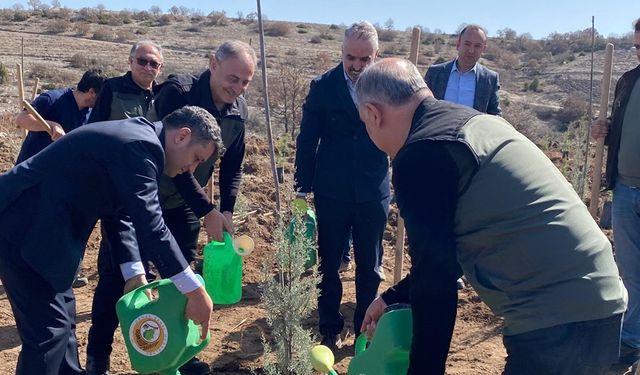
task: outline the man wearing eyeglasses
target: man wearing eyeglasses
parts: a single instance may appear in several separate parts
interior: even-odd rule
[[[96,288],[92,305],[92,325],[88,335],[86,369],[88,375],[108,375],[114,333],[118,325],[115,309],[116,302],[122,295],[126,285],[122,275],[129,270],[128,265],[124,264],[117,258],[117,254],[131,252],[130,246],[135,246],[136,241],[125,241],[126,238],[135,238],[136,234],[130,227],[123,226],[119,217],[102,219],[101,226],[102,237],[98,259],[99,282]],[[98,98],[97,115],[90,117],[90,122],[120,119],[131,117],[142,116],[152,121],[158,120],[153,109],[153,98],[160,86],[156,84],[155,80],[159,74],[163,63],[162,50],[160,46],[150,41],[140,41],[132,47],[129,58],[130,71],[124,75],[108,80]],[[199,226],[199,220],[185,221],[183,216],[177,216],[174,210],[169,210],[161,197],[163,217],[168,228],[175,238],[188,265],[194,260],[194,248],[198,243],[192,244],[190,233],[185,233],[184,227]],[[200,375],[209,373],[209,365],[194,357],[180,368],[181,375]],[[181,185],[180,192],[186,195],[198,189],[197,183],[189,180]],[[164,174],[161,181],[172,180]],[[143,260],[148,260],[147,255],[142,253]],[[159,186],[160,191],[166,190],[164,186]]]
[[[109,358],[112,348],[113,334],[118,324],[114,303],[107,303],[103,301],[117,300],[123,293],[122,285],[124,281],[121,275],[118,262],[114,254],[125,245],[121,238],[127,229],[120,226],[119,217],[108,217],[101,220],[101,240],[98,261],[99,281],[95,291],[92,309],[92,325],[88,336],[86,370],[89,375],[108,375],[109,365]],[[135,43],[131,48],[128,59],[130,70],[124,75],[108,79],[99,93],[95,106],[89,118],[89,123],[130,118],[141,116],[146,118],[152,106],[156,79],[160,73],[163,62],[162,48],[152,41],[146,40]]]
[[[161,71],[163,63],[162,48],[155,43],[147,40],[138,42],[132,46],[128,61],[131,69],[125,75],[107,80],[99,94],[96,105],[90,116],[88,123],[101,121],[116,120],[140,116],[146,116],[152,104],[153,90],[156,85],[155,81]]]

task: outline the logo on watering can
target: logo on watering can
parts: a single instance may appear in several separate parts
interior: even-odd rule
[[[168,338],[168,332],[165,324],[158,316],[151,314],[144,314],[135,319],[130,326],[129,334],[130,340],[134,348],[141,354],[145,356],[153,356],[163,351],[166,346]]]

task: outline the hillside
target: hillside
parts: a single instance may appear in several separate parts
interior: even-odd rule
[[[24,61],[25,91],[30,94],[36,76],[44,89],[73,85],[90,65],[101,67],[112,76],[126,72],[129,49],[135,41],[149,39],[159,42],[164,48],[165,65],[162,77],[179,72],[198,73],[207,68],[207,56],[226,39],[239,39],[249,43],[259,50],[256,24],[251,18],[233,19],[217,13],[210,16],[115,12],[94,9],[29,12],[0,9],[0,63],[7,68],[6,82],[0,85],[0,173],[11,168],[22,138],[14,131],[13,118],[17,115],[15,65]],[[506,119],[543,149],[572,183],[581,167],[576,138],[581,139],[589,95],[590,55],[567,36],[565,49],[555,54],[551,52],[552,43],[510,35],[490,40],[490,48],[482,62],[500,73],[502,104]],[[262,335],[269,335],[261,304],[258,284],[262,276],[261,261],[268,252],[273,251],[274,193],[264,125],[261,72],[259,68],[246,96],[251,107],[242,190],[237,216],[240,220],[236,231],[252,235],[259,247],[245,262],[243,299],[237,306],[215,307],[212,324],[212,344],[200,357],[210,363],[215,374],[246,374],[262,365]],[[274,131],[289,152],[283,157],[287,183],[291,180],[294,144],[285,132],[291,133],[299,120],[299,113],[287,118],[281,114],[283,90],[297,90],[299,101],[304,98],[310,79],[340,61],[340,47],[344,26],[269,21],[266,26],[272,36],[266,36],[266,55]],[[460,292],[458,317],[446,373],[451,375],[500,374],[505,356],[500,335],[501,320],[494,317],[471,289]],[[92,292],[97,282],[96,260],[100,231],[93,231],[81,272],[89,278],[90,286],[76,290],[80,359],[84,363],[87,332],[89,327]],[[13,373],[20,345],[11,311],[4,290],[0,288],[0,373]],[[425,33],[420,49],[418,68],[424,73],[430,64],[455,57],[455,36]],[[383,30],[380,43],[381,56],[408,57],[411,32]],[[382,287],[389,287],[393,272],[393,251],[397,213],[393,208],[385,235],[385,268],[387,280]],[[615,51],[614,77],[638,64],[634,54],[625,43]],[[112,359],[112,371],[116,374],[132,374],[122,339],[118,336]],[[346,272],[342,310],[349,322],[353,313],[355,271]],[[346,339],[348,345],[337,353],[337,371],[344,374],[353,353],[353,327],[347,326],[351,333]],[[595,53],[594,96],[594,115],[599,98],[603,53],[601,49]],[[309,320],[309,327],[317,326],[317,314]],[[622,369],[609,375],[626,373]],[[200,246],[207,240],[201,235]]]

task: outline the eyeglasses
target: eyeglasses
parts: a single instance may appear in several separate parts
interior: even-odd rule
[[[159,69],[162,65],[163,64],[152,60],[148,60],[143,58],[135,58],[136,61],[138,65],[145,67],[148,65],[153,69]]]

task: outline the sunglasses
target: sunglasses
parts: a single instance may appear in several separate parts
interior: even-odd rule
[[[159,69],[162,65],[163,64],[152,60],[148,60],[143,58],[135,58],[136,61],[138,65],[145,67],[148,65],[152,68],[155,69]]]

